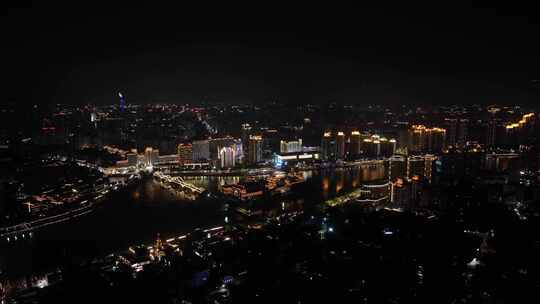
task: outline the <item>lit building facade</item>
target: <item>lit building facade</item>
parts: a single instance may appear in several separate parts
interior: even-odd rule
[[[412,179],[418,177],[424,178],[431,182],[433,174],[433,169],[434,163],[438,158],[437,156],[429,154],[425,154],[427,155],[409,156],[407,159],[407,178]]]
[[[364,156],[371,157],[389,157],[393,155],[396,151],[397,141],[394,139],[389,139],[385,137],[381,137],[380,135],[373,135],[368,138],[362,140],[361,145],[361,150]]]
[[[351,131],[350,141],[349,152],[351,156],[357,156],[361,154],[361,147],[362,137],[359,131],[353,131],[352,133]]]
[[[407,160],[407,178],[410,179],[415,176],[424,176],[425,172],[425,161],[424,157],[420,156],[409,156]]]
[[[408,148],[410,152],[427,152],[438,153],[442,151],[445,147],[446,130],[441,128],[429,128],[423,125],[413,125],[408,132]]]
[[[335,160],[337,152],[336,147],[336,142],[334,138],[333,137],[331,132],[325,132],[323,135],[321,142],[321,156],[322,160],[328,161],[329,160]]]
[[[157,164],[159,157],[159,150],[151,148],[152,147],[147,147],[145,150],[145,156],[144,160],[146,165],[149,166],[153,166],[151,165]]]
[[[535,113],[529,113],[522,116],[521,120],[515,123],[510,123],[505,125],[505,144],[508,146],[516,146],[528,143],[535,130]]]
[[[366,202],[380,204],[385,204],[390,201],[391,193],[391,182],[385,182],[383,183],[364,183],[360,188],[360,196],[355,200],[358,202]]]
[[[236,152],[234,148],[232,147],[222,147],[219,152],[219,156],[220,166],[222,168],[231,168],[235,166],[236,164]]]
[[[304,161],[317,160],[320,158],[320,154],[316,152],[301,152],[297,153],[286,153],[274,154],[272,160],[275,166],[280,167],[286,164],[293,163],[301,162]]]
[[[280,153],[291,153],[302,152],[302,139],[297,139],[299,140],[287,141],[281,140],[280,143]]]
[[[256,136],[252,135],[249,137],[248,158],[249,163],[253,164],[260,163],[262,160],[262,136]]]
[[[393,205],[400,208],[407,208],[410,206],[411,196],[411,188],[410,183],[406,180],[402,178],[398,178],[398,179],[391,183],[391,195],[390,200]]]
[[[407,174],[407,160],[405,156],[399,155],[395,155],[391,157],[390,157],[388,161],[389,163],[389,179],[393,181],[397,179],[398,178],[404,178]]]
[[[210,144],[208,140],[199,140],[197,141],[193,141],[192,146],[192,156],[194,161],[208,161],[210,158]]]
[[[243,150],[246,151],[248,150],[249,142],[249,137],[251,134],[252,127],[251,126],[249,123],[245,123],[241,125],[241,141],[243,146]]]
[[[177,147],[177,155],[178,153],[180,163],[183,164],[189,163],[193,162],[193,148],[192,144],[187,143],[185,144],[179,144]]]
[[[346,149],[345,140],[346,140],[344,132],[338,132],[337,135],[336,139],[337,155],[338,159],[345,159],[346,155]]]

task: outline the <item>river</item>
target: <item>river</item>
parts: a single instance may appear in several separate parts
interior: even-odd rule
[[[169,190],[163,188],[153,179],[149,178],[112,194],[101,203],[94,212],[82,217],[35,231],[32,238],[8,243],[4,242],[0,246],[0,268],[6,277],[19,277],[35,273],[51,270],[70,260],[83,260],[125,249],[129,246],[143,243],[147,244],[153,241],[158,233],[164,238],[186,233],[198,227],[205,228],[224,224],[225,219],[224,202],[217,200],[204,200],[190,201]],[[353,169],[330,169],[318,171],[304,171],[306,182],[299,186],[294,196],[294,200],[301,200],[303,208],[310,208],[327,199],[351,190],[361,185],[365,176],[358,167]],[[218,177],[207,176],[203,177],[186,177],[185,180],[215,193],[221,185],[236,182],[241,178],[237,176]],[[283,204],[295,203],[284,199]]]

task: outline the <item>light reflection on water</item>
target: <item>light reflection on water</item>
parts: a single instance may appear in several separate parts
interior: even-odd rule
[[[19,248],[11,248],[9,254],[5,256],[0,247],[0,264],[11,265],[10,270],[20,266],[26,271],[52,263],[67,252],[74,251],[80,254],[92,255],[106,253],[131,245],[152,240],[157,232],[166,237],[188,232],[198,227],[209,227],[223,224],[225,217],[223,200],[207,202],[187,200],[176,192],[162,187],[152,179],[148,179],[133,187],[106,199],[96,211],[75,221],[57,225],[36,232],[36,240],[28,246]],[[265,202],[262,206],[266,215],[276,215],[284,211],[297,211],[314,205],[336,195],[360,186],[364,182],[369,181],[381,175],[381,171],[376,168],[358,168],[354,169],[307,171],[303,172],[305,183],[301,184],[293,191],[292,196],[273,203]],[[204,176],[202,177],[183,177],[186,181],[216,193],[224,185],[239,182],[242,178],[238,176]],[[27,264],[30,260],[34,264]]]
[[[345,172],[340,170],[336,172],[337,178],[336,184],[335,193],[338,194],[340,193],[344,186],[345,180]]]
[[[183,179],[187,182],[199,187],[206,189],[212,192],[220,191],[222,186],[237,183],[241,180],[241,176],[184,176]]]

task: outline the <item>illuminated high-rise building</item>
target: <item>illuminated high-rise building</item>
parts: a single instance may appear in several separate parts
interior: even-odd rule
[[[411,188],[410,183],[406,180],[402,178],[398,178],[391,183],[391,196],[390,200],[392,204],[396,207],[403,208],[409,208],[411,200]]]
[[[346,155],[345,140],[345,134],[342,132],[338,132],[337,135],[336,139],[337,153],[337,157],[340,159],[344,159]]]
[[[361,154],[361,143],[362,139],[361,135],[359,131],[354,131],[351,133],[350,140],[350,147],[349,152],[351,156],[357,156]]]
[[[522,116],[521,120],[516,123],[510,123],[506,125],[506,127],[508,130],[517,129],[522,129],[527,127],[533,124],[534,122],[534,117],[535,119],[534,113],[529,113]]]
[[[372,135],[368,138],[363,139],[360,143],[360,149],[363,155],[367,157],[388,157],[394,154],[396,150],[397,142],[395,139],[389,139],[385,137],[378,135]]]
[[[407,178],[411,179],[417,176],[421,178],[424,178],[431,182],[432,181],[433,171],[434,162],[437,160],[437,156],[429,154],[418,156],[409,156],[407,159]]]
[[[120,112],[124,112],[126,107],[126,104],[125,97],[120,91],[118,94],[120,103],[119,104],[119,108]]]
[[[379,137],[378,157],[389,157],[391,156],[395,153],[396,149],[396,144],[397,144],[395,139],[388,139],[385,137],[381,137],[380,139]]]
[[[437,156],[431,154],[428,154],[424,155],[425,164],[424,169],[424,178],[430,182],[431,183],[432,182],[433,174],[433,170],[435,162],[438,158]]]
[[[425,160],[423,156],[409,156],[407,160],[407,178],[410,179],[415,176],[418,176],[423,177],[425,173]]]
[[[243,123],[242,126],[242,128],[240,130],[240,138],[242,142],[242,148],[243,152],[248,154],[249,157],[249,137],[251,134],[252,130],[251,125],[247,123]]]
[[[231,168],[235,166],[236,162],[236,153],[234,148],[232,147],[222,147],[219,152],[220,167],[223,168]]]
[[[325,132],[323,135],[321,142],[321,153],[322,159],[326,161],[329,160],[334,160],[336,157],[336,142],[334,138],[333,137],[331,132]]]
[[[235,139],[231,146],[230,147],[234,149],[235,153],[236,161],[235,159],[236,164],[242,164],[244,161],[244,153],[242,141],[239,139]]]
[[[428,129],[427,138],[427,151],[430,152],[435,153],[439,153],[445,148],[445,144],[446,130],[441,128],[430,128],[432,129]]]
[[[192,150],[193,160],[198,162],[201,161],[208,161],[210,158],[210,144],[209,140],[199,140],[197,141],[193,141],[192,146]]]
[[[447,147],[464,147],[468,139],[468,133],[469,119],[446,118],[444,123],[446,132],[446,141],[445,143]]]
[[[179,144],[177,147],[177,153],[179,157],[179,160],[181,164],[191,163],[193,160],[193,148],[192,144],[186,143],[188,144]]]
[[[529,113],[522,116],[521,120],[516,123],[510,123],[505,125],[505,144],[509,146],[516,146],[527,143],[531,139],[534,132],[535,114],[533,113]]]
[[[407,164],[406,157],[401,155],[395,155],[391,157],[390,157],[388,161],[389,161],[389,178],[392,182],[393,181],[397,178],[402,178],[406,177],[407,173]]]
[[[262,135],[261,133],[263,140],[263,151],[267,150],[270,151],[281,153],[281,142],[283,138],[282,137],[277,129],[270,128],[268,129],[263,130]],[[247,146],[245,148],[247,152]]]
[[[416,205],[420,199],[422,192],[423,185],[422,181],[425,179],[418,177],[420,176],[415,176],[408,182],[410,182],[411,192],[410,190],[412,206],[416,206]]]
[[[150,165],[151,163],[152,153],[152,149],[151,147],[147,147],[145,150],[144,157],[144,161],[145,165]]]
[[[241,139],[243,146],[243,150],[246,151],[247,151],[249,143],[249,137],[251,133],[252,128],[250,124],[249,123],[245,123],[241,125]]]
[[[146,165],[148,166],[152,166],[157,163],[157,162],[159,158],[159,150],[157,149],[153,149],[152,147],[148,147],[145,149],[144,160]]]
[[[363,153],[363,156],[370,157],[376,157],[378,152],[378,144],[374,141],[378,141],[378,140],[371,138],[365,138],[361,143],[361,149]]]
[[[425,151],[427,147],[426,142],[427,144],[426,135],[426,127],[422,125],[413,125],[409,131],[408,135],[409,135],[408,141],[409,143],[408,148],[410,152],[420,152]]]
[[[409,144],[408,147],[409,151],[414,152],[428,152],[438,153],[442,151],[445,146],[446,130],[441,128],[429,128],[423,125],[413,125],[409,130],[408,134],[409,136],[408,140]]]
[[[258,163],[262,161],[262,136],[256,135],[252,135],[249,137],[248,158],[249,163],[254,164]]]
[[[287,141],[281,140],[280,143],[280,153],[287,153],[302,152],[302,139],[298,139],[298,140]]]
[[[219,159],[219,154],[222,147],[227,147],[232,145],[234,144],[236,140],[232,137],[228,136],[224,137],[216,138],[209,139],[210,160],[215,160]]]

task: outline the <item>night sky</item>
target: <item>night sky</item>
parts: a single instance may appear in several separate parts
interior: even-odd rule
[[[474,103],[535,103],[539,95],[532,80],[540,79],[538,35],[540,28],[532,8],[513,9],[509,8],[437,7],[340,8],[280,6],[275,2],[258,7],[214,7],[210,2],[204,7],[190,7],[153,2],[152,6],[129,8],[121,5],[93,6],[93,2],[76,6],[43,4],[28,3],[3,10],[1,21],[3,50],[1,103],[44,104],[60,103],[79,104],[89,103],[104,104],[116,103],[116,91],[124,92],[129,103],[175,102],[186,103],[205,101],[262,103],[271,100],[279,100],[293,104],[312,102],[377,103],[417,103],[421,104]]]

